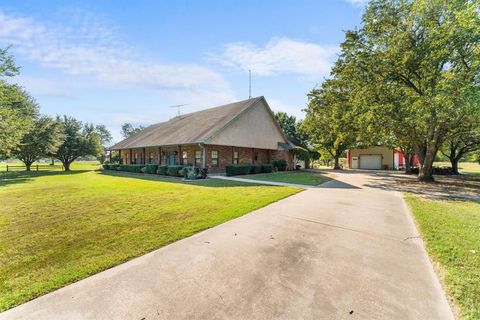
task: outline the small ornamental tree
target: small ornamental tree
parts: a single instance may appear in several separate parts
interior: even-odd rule
[[[71,117],[64,116],[62,117],[57,117],[57,121],[61,124],[62,131],[65,137],[56,152],[52,153],[53,156],[61,161],[66,171],[70,171],[70,164],[79,157],[88,155],[97,156],[103,149],[98,133],[89,131],[81,122]]]
[[[64,137],[59,123],[50,117],[44,116],[34,120],[33,126],[29,133],[23,136],[20,144],[12,153],[12,155],[22,161],[26,167],[26,171],[30,171],[32,163],[47,155],[55,152],[62,141]]]

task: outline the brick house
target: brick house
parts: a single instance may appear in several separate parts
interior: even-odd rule
[[[121,164],[134,164],[195,165],[201,168],[208,168],[209,173],[224,173],[226,164],[239,163],[259,164],[268,163],[280,159],[287,160],[287,169],[293,169],[293,154],[290,150],[291,146],[276,120],[265,98],[262,96],[179,116],[168,121],[152,125],[107,149],[113,153],[117,152]]]

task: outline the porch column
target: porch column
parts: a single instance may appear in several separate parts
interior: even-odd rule
[[[121,150],[118,150],[119,164],[123,164],[122,161],[121,154]]]
[[[183,161],[182,148],[180,144],[178,147],[179,161],[177,162],[181,165],[183,165]]]
[[[143,148],[143,164],[146,164],[146,148]]]
[[[158,164],[161,165],[161,148],[159,145],[158,150]]]
[[[202,151],[202,168],[206,168],[207,167],[206,164],[206,147],[203,145],[201,145]]]
[[[132,156],[133,154],[132,149],[130,149],[130,154],[129,161],[131,165],[133,162]]]
[[[234,162],[234,148],[232,145],[231,150],[231,161],[233,165]]]
[[[112,150],[110,150],[109,153],[109,162],[112,163]]]
[[[252,164],[256,163],[255,162],[254,156],[255,154],[254,148],[252,148]]]

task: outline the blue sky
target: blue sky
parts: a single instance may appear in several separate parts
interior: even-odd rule
[[[181,110],[186,113],[248,97],[248,69],[252,70],[252,96],[264,95],[274,111],[285,111],[300,117],[307,101],[306,94],[327,76],[343,39],[343,31],[359,26],[364,0],[284,1],[248,1],[244,0],[204,1],[105,1],[15,1],[3,0],[0,4],[0,47],[12,46],[10,50],[21,67],[21,75],[11,80],[23,85],[39,102],[42,112],[50,115],[67,114],[84,121],[105,124],[111,130],[115,140],[120,140],[120,125],[125,122],[144,125],[167,120],[175,115],[174,104],[189,104]]]

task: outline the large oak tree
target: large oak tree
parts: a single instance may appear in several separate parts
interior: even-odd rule
[[[458,127],[467,117],[480,113],[480,84],[480,5],[479,1],[459,0],[413,0],[373,0],[369,4],[362,20],[363,24],[360,30],[351,32],[354,40],[349,43],[345,53],[354,64],[359,77],[366,79],[362,89],[370,97],[375,97],[372,110],[376,113],[392,92],[396,92],[396,98],[402,99],[392,104],[380,113],[383,120],[377,125],[384,127],[384,122],[391,127],[401,128],[403,133],[399,134],[398,142],[410,142],[411,146],[419,156],[421,164],[419,180],[426,181],[433,181],[432,166],[437,152],[451,131]]]
[[[42,116],[34,120],[34,121],[30,131],[22,137],[20,144],[12,151],[12,155],[23,162],[26,167],[26,171],[31,171],[31,165],[36,161],[51,154],[56,152],[59,145],[64,137],[59,123],[50,117]]]
[[[82,156],[89,156],[87,155],[97,156],[103,149],[100,137],[97,132],[89,130],[89,126],[84,126],[82,122],[70,117],[65,116],[61,117],[57,117],[57,120],[60,124],[65,137],[64,139],[58,148],[52,155],[53,156],[61,161],[66,171],[70,171],[70,166],[73,161]]]

